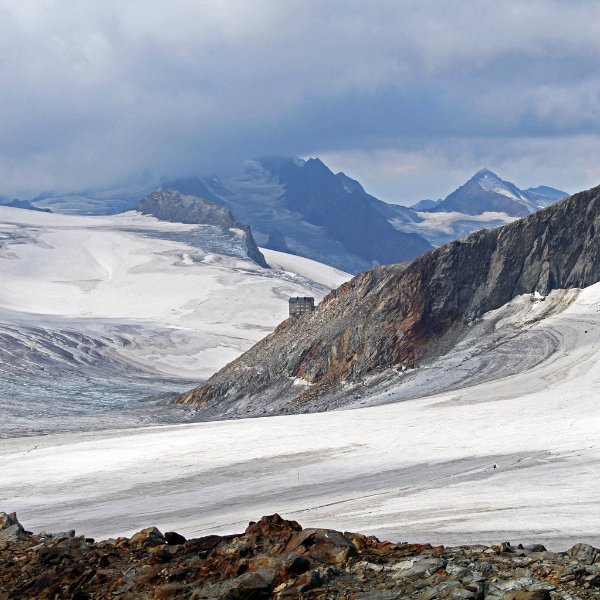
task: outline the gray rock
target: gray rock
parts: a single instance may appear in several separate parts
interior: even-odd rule
[[[525,550],[529,552],[533,552],[537,553],[540,552],[546,552],[547,550],[545,546],[541,544],[533,544],[525,546]]]
[[[68,531],[52,533],[48,534],[50,538],[71,538],[75,537],[77,531],[73,530],[68,530]]]
[[[221,232],[221,236],[227,239],[230,244],[236,245],[243,244],[246,255],[264,268],[270,268],[258,247],[248,225],[235,220],[230,210],[226,207],[195,196],[184,194],[174,190],[162,190],[151,194],[145,198],[136,206],[136,210],[144,214],[152,215],[164,221],[203,225],[211,225],[218,228]]]
[[[589,544],[580,543],[575,545],[568,550],[568,555],[572,558],[583,564],[590,565],[594,563],[600,551]]]
[[[543,584],[536,578],[532,574],[528,573],[520,576],[513,577],[506,579],[487,583],[485,595],[486,600],[508,600],[510,593],[525,592],[536,592],[543,599],[550,589],[554,587]]]
[[[16,513],[8,514],[4,512],[0,512],[0,540],[8,542],[15,542],[25,538],[26,534],[24,529],[17,519]]]
[[[432,587],[428,587],[418,596],[418,600],[434,600],[441,599],[464,600],[482,600],[484,597],[484,588],[483,584],[479,584],[467,587],[455,580],[446,580]]]
[[[453,576],[458,580],[463,583],[474,583],[484,581],[485,579],[484,575],[480,572],[456,565],[448,563],[445,568],[447,572]]]
[[[445,568],[447,561],[436,557],[418,557],[407,559],[389,567],[388,570],[392,572],[395,577],[399,577],[414,578],[432,575],[438,571]]]

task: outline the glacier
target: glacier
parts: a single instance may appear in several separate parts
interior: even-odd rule
[[[595,477],[600,465],[600,283],[583,290],[553,292],[543,303],[526,295],[481,318],[478,353],[470,357],[461,351],[445,367],[449,376],[460,366],[461,377],[454,389],[428,393],[426,387],[401,403],[402,374],[397,381],[397,398],[375,398],[379,405],[320,413],[150,427],[115,431],[66,433],[4,440],[0,447],[0,503],[8,510],[17,510],[22,521],[33,529],[61,530],[66,524],[96,538],[130,534],[149,524],[190,536],[237,532],[258,516],[275,512],[309,525],[361,531],[396,541],[424,541],[447,544],[514,542],[534,542],[562,550],[576,541],[600,545],[596,519],[600,493]],[[532,355],[525,369],[518,359]]]
[[[319,300],[330,290],[350,278],[348,274],[307,259],[265,251],[274,268],[263,269],[213,226],[169,223],[133,212],[110,216],[73,216],[30,211],[0,206],[0,396],[6,415],[0,423],[0,437],[38,434],[52,431],[179,421],[195,417],[167,406],[161,401],[184,390],[218,370],[265,335],[287,316],[287,297],[307,294]]]

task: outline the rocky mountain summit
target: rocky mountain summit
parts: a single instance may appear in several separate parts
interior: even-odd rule
[[[359,183],[342,173],[335,174],[318,158],[304,159],[278,156],[246,161],[242,172],[235,175],[206,178],[194,177],[167,182],[169,186],[185,193],[197,195],[230,208],[241,219],[251,225],[261,246],[277,250],[288,247],[294,253],[354,273],[382,264],[393,263],[411,259],[431,249],[431,245],[418,233],[401,231],[390,221],[411,222],[420,220],[416,212],[406,207],[388,204],[367,193]]]
[[[519,217],[534,213],[541,208],[546,207],[567,196],[567,193],[547,186],[542,186],[521,190],[513,183],[503,180],[490,170],[486,168],[479,171],[464,184],[441,201],[423,207],[435,212],[444,212],[455,211],[470,215],[480,215],[486,212],[499,212],[511,216]]]
[[[0,513],[0,596],[1,600],[67,598],[81,600],[92,600],[109,598],[261,600],[339,599],[390,600],[394,598],[488,600],[586,600],[600,597],[600,550],[586,544],[577,544],[565,552],[550,552],[542,545],[512,545],[507,542],[492,546],[461,546],[449,548],[427,544],[393,543],[355,533],[321,529],[303,529],[297,522],[285,520],[276,514],[251,523],[242,534],[222,536],[214,535],[187,540],[176,532],[162,533],[152,526],[131,536],[97,542],[71,531],[55,534],[25,532],[14,516]]]
[[[413,367],[425,359],[446,353],[466,330],[469,323],[488,311],[499,308],[520,294],[545,294],[554,289],[590,286],[600,280],[600,191],[600,187],[575,195],[528,217],[494,230],[483,230],[430,252],[407,264],[384,266],[362,273],[329,294],[315,311],[299,318],[286,320],[270,335],[194,390],[175,398],[176,402],[199,405],[215,414],[225,414],[232,406],[243,407],[250,401],[267,404],[271,399],[284,397],[297,408],[317,397],[332,393],[349,383],[357,383],[374,374]]]
[[[167,189],[152,193],[139,202],[134,209],[141,213],[154,216],[164,221],[211,226],[220,230],[221,236],[234,245],[242,244],[245,249],[245,254],[262,267],[270,268],[257,246],[249,226],[247,224],[236,221],[228,208],[196,196],[181,193],[175,190]]]

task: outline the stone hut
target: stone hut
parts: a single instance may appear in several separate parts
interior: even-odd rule
[[[291,297],[289,300],[289,317],[298,317],[304,314],[312,312],[315,310],[315,301],[313,297]]]

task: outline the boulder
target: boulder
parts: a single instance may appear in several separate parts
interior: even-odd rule
[[[146,547],[151,546],[156,546],[166,544],[165,536],[155,527],[150,527],[142,530],[132,536],[129,540],[129,544],[133,546],[142,546]]]
[[[332,530],[322,529],[306,529],[292,536],[286,546],[285,550],[291,552],[303,548],[307,555],[314,560],[327,564],[336,565],[341,565],[345,563],[349,557],[355,556],[357,552],[353,543],[340,533]]]
[[[429,576],[445,568],[447,564],[446,560],[437,557],[420,556],[404,560],[389,567],[389,570],[393,572],[395,577],[414,578]]]
[[[167,544],[172,545],[179,545],[183,544],[187,541],[185,537],[175,532],[168,531],[170,532],[165,532],[164,537]]]
[[[583,564],[591,565],[595,562],[597,558],[600,553],[600,550],[588,544],[580,543],[575,545],[568,550],[568,555],[572,558]]]
[[[259,548],[263,544],[268,543],[272,545],[275,542],[280,542],[283,546],[291,536],[303,528],[296,522],[283,519],[280,515],[276,514],[268,516],[264,516],[257,522],[251,522],[246,529],[244,535],[248,543],[254,546],[258,544]]]
[[[17,519],[16,513],[9,514],[4,512],[0,512],[0,540],[8,542],[15,542],[24,539],[27,535],[24,529]]]

